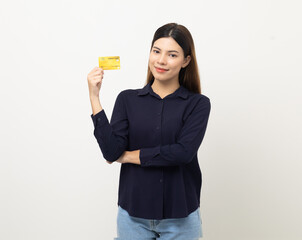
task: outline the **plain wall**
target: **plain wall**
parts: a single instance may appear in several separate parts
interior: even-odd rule
[[[302,156],[301,152],[302,134],[301,126],[302,118],[301,79],[302,54],[301,1],[269,0],[153,1],[65,1],[16,0],[0,2],[0,25],[1,29],[0,48],[0,105],[1,109],[0,140],[0,239],[7,240],[80,240],[113,239],[116,234],[117,197],[120,163],[107,164],[94,137],[88,90],[87,75],[98,63],[98,56],[121,56],[121,70],[105,71],[100,97],[102,105],[109,119],[117,95],[121,90],[140,88],[145,85],[149,52],[153,35],[157,28],[169,22],[176,22],[187,27],[193,35],[201,78],[202,92],[211,99],[212,108],[206,134],[198,153],[203,179],[201,210],[205,240],[302,240],[301,216],[302,188]]]

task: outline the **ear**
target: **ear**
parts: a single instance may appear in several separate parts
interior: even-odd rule
[[[191,57],[189,54],[184,60],[183,65],[182,63],[182,68],[184,68],[190,63]]]

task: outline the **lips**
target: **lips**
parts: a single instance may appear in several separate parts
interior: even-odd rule
[[[157,71],[162,72],[168,71],[168,69],[166,69],[155,67]]]

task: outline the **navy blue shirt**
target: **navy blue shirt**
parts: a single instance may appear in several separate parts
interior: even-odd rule
[[[181,85],[178,89],[163,98],[154,92],[151,86],[153,81],[141,89],[129,89],[121,91],[117,97],[112,114],[110,124],[104,109],[94,115],[90,114],[94,125],[94,135],[105,159],[112,162],[118,159],[124,151],[131,151],[140,149],[140,156],[141,165],[129,163],[121,164],[118,197],[118,205],[127,210],[130,216],[157,220],[169,218],[179,218],[186,217],[200,206],[200,195],[202,180],[201,172],[198,161],[197,153],[205,134],[211,106],[209,98],[205,95],[191,92]]]

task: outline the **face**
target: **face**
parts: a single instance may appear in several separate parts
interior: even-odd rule
[[[182,49],[178,43],[174,39],[170,37],[165,37],[159,39],[155,41],[152,47],[149,58],[149,67],[155,79],[159,81],[177,81],[178,83],[178,78],[180,70],[188,65],[190,61],[190,56],[184,57],[184,53]]]

